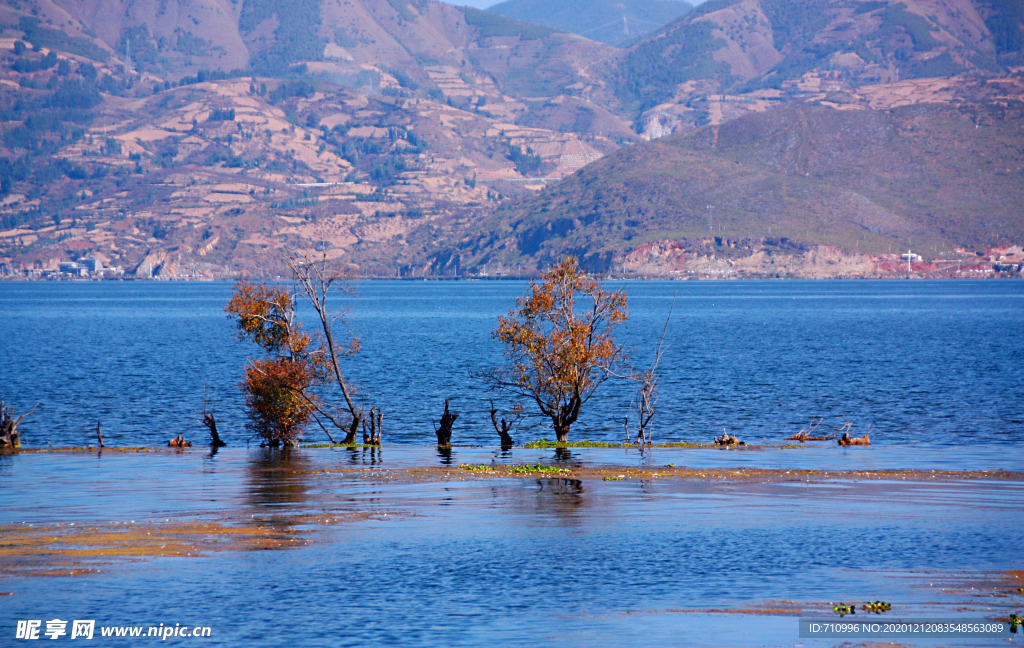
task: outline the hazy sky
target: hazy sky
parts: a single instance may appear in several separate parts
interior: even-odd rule
[[[441,0],[453,4],[467,6],[471,6],[479,8],[486,8],[495,4],[502,0]],[[692,4],[697,5],[705,0],[687,0]]]

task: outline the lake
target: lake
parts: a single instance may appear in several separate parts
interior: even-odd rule
[[[876,619],[943,618],[993,621],[1024,610],[1024,577],[1019,552],[1024,495],[1020,456],[1024,346],[1022,282],[774,282],[626,282],[631,317],[620,333],[637,366],[649,362],[673,300],[654,441],[707,442],[724,428],[751,444],[746,447],[524,448],[522,442],[552,436],[539,418],[528,419],[515,435],[521,445],[503,452],[488,419],[489,394],[478,375],[502,360],[491,330],[528,286],[521,282],[367,282],[344,304],[363,351],[345,364],[363,399],[385,410],[384,447],[264,449],[249,438],[238,382],[254,346],[238,342],[223,310],[232,286],[214,283],[0,283],[0,397],[22,410],[41,404],[24,425],[24,450],[0,454],[0,643],[14,646],[18,620],[95,620],[97,645],[136,646],[155,639],[100,637],[101,627],[209,626],[210,637],[167,639],[174,646],[581,646],[819,647],[863,644],[798,637],[799,617],[837,618],[833,605],[885,600],[893,609]],[[631,386],[609,381],[586,408],[569,438],[619,442]],[[784,439],[820,416],[827,432],[850,420],[858,433],[870,430],[873,446],[841,448],[830,442],[786,445]],[[437,450],[432,427],[448,397],[460,412],[451,451]],[[211,451],[200,419],[204,388],[229,446]],[[1006,645],[1006,639],[898,639],[901,646]],[[67,449],[92,443],[96,420],[102,420],[107,450]],[[191,449],[168,449],[165,442],[180,433],[196,442]],[[311,428],[306,442],[325,440]]]
[[[620,337],[639,368],[649,363],[673,300],[675,305],[666,339],[659,410],[654,425],[655,441],[707,442],[724,428],[749,443],[776,443],[823,416],[822,430],[851,422],[877,444],[1010,445],[1024,440],[1024,283],[1012,281],[833,281],[721,282],[625,282],[631,316]],[[205,389],[228,443],[244,443],[248,435],[239,382],[247,358],[257,356],[256,346],[238,341],[223,308],[232,290],[227,283],[0,282],[0,395],[23,411],[39,402],[39,409],[24,425],[25,447],[90,443],[97,420],[102,420],[105,438],[110,445],[160,445],[180,433],[197,441],[208,437],[199,420]],[[446,397],[459,412],[453,443],[494,445],[498,439],[488,420],[489,398],[509,402],[487,391],[479,373],[501,362],[501,347],[491,336],[498,316],[508,312],[528,286],[522,282],[395,282],[363,282],[354,298],[344,300],[352,330],[362,341],[362,353],[346,361],[345,371],[359,387],[363,402],[383,407],[386,444],[430,444]],[[589,402],[569,439],[621,441],[622,420],[634,389],[629,384],[610,382]],[[518,432],[519,439],[554,438],[543,420],[529,417]],[[326,441],[321,431],[310,429],[306,441]]]

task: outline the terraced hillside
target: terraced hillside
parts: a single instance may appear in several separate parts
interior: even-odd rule
[[[367,274],[393,274],[407,251],[433,243],[437,229],[538,183],[523,178],[565,176],[636,136],[620,118],[590,100],[605,90],[587,81],[584,64],[610,54],[612,48],[574,36],[447,4],[376,1],[279,5],[249,0],[229,10],[219,4],[22,4],[0,8],[7,38],[0,41],[0,104],[4,111],[0,256],[52,267],[60,259],[99,256],[135,275],[226,274],[272,268],[281,248],[323,240]],[[298,35],[307,27],[320,35],[313,51]]]
[[[0,7],[0,265],[56,269],[60,262],[91,257],[136,276],[218,276],[277,271],[282,248],[324,246],[368,276],[451,273],[458,267],[533,270],[561,249],[581,249],[601,268],[655,241],[701,236],[702,215],[750,240],[778,235],[805,243],[880,252],[908,242],[934,247],[1007,243],[1019,231],[1018,165],[1012,149],[1019,123],[1022,32],[1020,3],[1009,0],[793,0],[712,0],[625,49],[483,11],[422,0],[261,0],[176,2],[172,0],[15,0]],[[763,163],[779,140],[771,129],[733,149],[697,145],[760,124],[791,124],[796,114],[809,125],[780,130],[819,163],[800,174]],[[869,127],[896,134],[864,148],[845,134]],[[873,158],[896,161],[883,173],[872,170]],[[653,146],[633,143],[672,135]]]

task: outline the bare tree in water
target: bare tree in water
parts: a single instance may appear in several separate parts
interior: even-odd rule
[[[661,337],[659,341],[651,368],[632,376],[632,380],[638,383],[639,387],[630,408],[636,416],[638,423],[635,444],[651,444],[652,421],[656,412],[658,396],[658,384],[660,379],[659,368],[662,356],[664,341],[674,308],[675,296],[668,313]],[[625,423],[627,442],[632,442],[629,431],[629,421],[628,416]]]
[[[318,407],[317,412],[346,434],[342,443],[353,444],[363,418],[363,411],[355,403],[353,386],[343,375],[340,362],[341,357],[355,355],[359,349],[359,340],[348,331],[344,311],[330,309],[329,300],[332,294],[352,295],[355,291],[351,284],[353,276],[347,268],[332,262],[327,256],[327,246],[322,245],[319,252],[296,252],[287,258],[286,263],[291,270],[298,289],[298,293],[315,311],[320,327],[323,361],[332,380],[340,390],[344,401],[343,416],[348,415],[347,425],[341,422],[338,416],[329,412],[324,407]],[[383,415],[379,408],[374,408],[375,418],[373,422],[375,429]],[[379,430],[375,430],[375,441],[379,444]],[[339,339],[338,329],[344,329],[343,338]]]

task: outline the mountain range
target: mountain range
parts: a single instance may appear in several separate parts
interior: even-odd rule
[[[939,256],[957,249],[1021,241],[1021,103],[1024,98],[1024,17],[1016,0],[710,0],[639,38],[615,46],[558,28],[570,0],[539,5],[513,0],[488,12],[424,0],[247,0],[237,2],[153,0],[16,0],[0,8],[0,111],[3,117],[0,157],[0,261],[9,267],[94,256],[138,276],[225,276],[280,270],[281,249],[323,245],[368,276],[469,273],[531,274],[561,253],[577,251],[596,269],[609,270],[642,250],[669,240],[680,249],[724,241],[786,240],[801,249],[828,246],[860,254],[884,254],[912,244]],[[620,5],[617,11],[655,10],[651,2]],[[540,25],[499,14],[512,8]],[[594,2],[594,20],[609,6]]]

